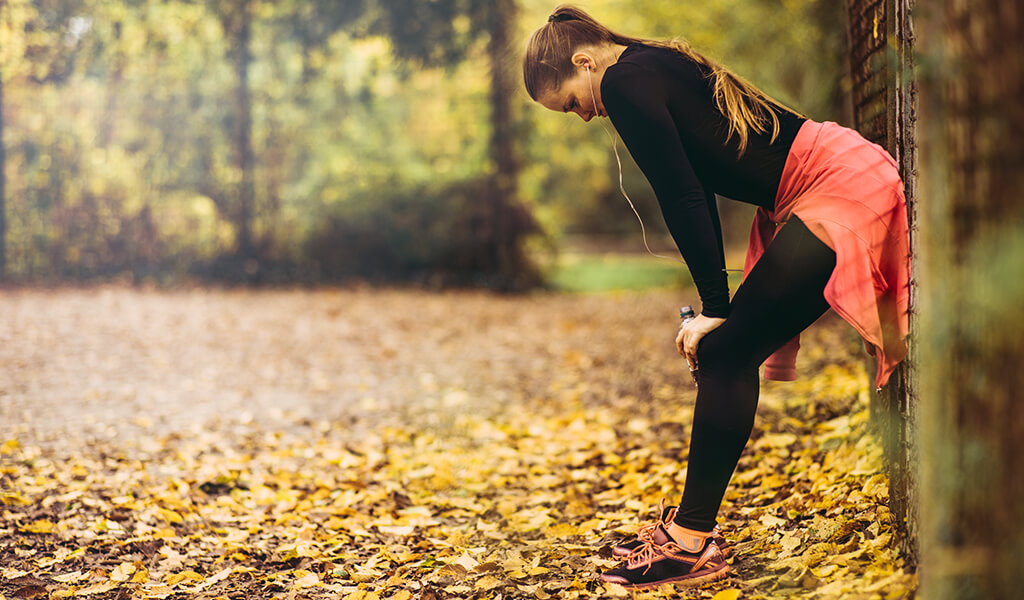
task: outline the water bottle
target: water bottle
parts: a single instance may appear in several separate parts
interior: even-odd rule
[[[680,308],[679,313],[681,320],[680,329],[690,321],[695,319],[696,315],[691,305],[687,305]],[[694,379],[695,387],[697,386],[697,368],[692,368],[691,366],[690,371],[691,375]]]

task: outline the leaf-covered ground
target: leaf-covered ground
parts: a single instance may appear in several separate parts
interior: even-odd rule
[[[0,598],[341,598],[345,600],[499,598],[904,598],[917,584],[890,543],[892,530],[879,447],[869,428],[865,373],[856,336],[835,316],[826,316],[805,335],[798,383],[764,385],[757,424],[720,514],[725,533],[736,549],[729,578],[704,588],[666,587],[638,594],[596,582],[596,574],[611,565],[610,544],[652,518],[662,497],[677,502],[684,480],[694,389],[673,344],[678,304],[694,301],[685,294],[658,292],[611,295],[502,297],[485,294],[355,290],[246,292],[206,291],[154,292],[118,289],[0,292]]]

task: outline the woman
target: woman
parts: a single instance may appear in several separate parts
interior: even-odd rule
[[[562,6],[531,36],[524,57],[524,81],[531,98],[553,111],[574,112],[585,121],[608,116],[656,193],[665,221],[690,271],[702,303],[702,312],[679,329],[675,346],[699,375],[684,493],[678,506],[663,510],[660,520],[641,529],[636,539],[615,548],[626,564],[602,574],[602,579],[636,589],[672,582],[692,583],[724,578],[729,568],[722,555],[715,519],[729,480],[752,430],[759,390],[758,367],[766,361],[766,378],[793,380],[798,334],[831,307],[856,328],[878,360],[876,384],[882,386],[906,352],[909,263],[907,222],[901,182],[893,159],[880,148],[837,124],[813,122],[774,101],[752,85],[683,44],[639,39],[616,34],[575,7]],[[715,194],[757,205],[742,282],[730,302]]]

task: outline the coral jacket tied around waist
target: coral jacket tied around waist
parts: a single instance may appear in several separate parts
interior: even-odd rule
[[[744,271],[745,276],[764,252],[778,230],[791,215],[797,215],[813,233],[836,253],[836,267],[824,290],[825,299],[836,312],[856,329],[878,361],[875,383],[879,387],[885,385],[896,366],[907,354],[910,261],[908,225],[903,187],[895,162],[883,148],[862,138],[857,132],[830,122],[822,123],[807,121],[801,128],[790,150],[781,179],[773,212],[758,208],[752,227]],[[795,379],[795,360],[800,341],[795,338],[765,361],[765,378],[779,380]]]

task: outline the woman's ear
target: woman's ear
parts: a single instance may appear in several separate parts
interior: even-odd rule
[[[594,70],[596,69],[596,64],[593,58],[589,53],[583,52],[577,52],[572,55],[571,60],[573,65],[579,68]]]

